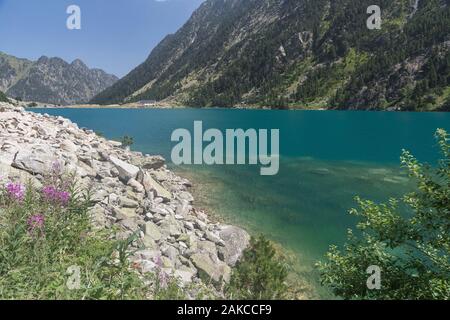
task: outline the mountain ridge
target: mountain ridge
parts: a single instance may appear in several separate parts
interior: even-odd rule
[[[58,57],[48,57],[44,55],[39,58],[35,61],[19,58],[0,52],[0,91],[5,92],[8,96],[21,99],[21,100],[63,105],[75,104],[89,101],[91,98],[114,83],[119,79],[116,76],[109,74],[100,69],[90,69],[80,59],[76,59],[70,63]]]
[[[450,0],[417,1],[417,6],[408,0],[391,1],[347,0],[206,0],[193,14],[186,24],[175,33],[164,38],[144,62],[112,86],[93,98],[91,102],[100,104],[123,103],[149,99],[191,106],[231,106],[250,105],[290,108],[315,106],[336,109],[433,110],[445,107],[450,101],[450,49]],[[368,6],[378,4],[383,11],[382,30],[369,30],[366,25]]]

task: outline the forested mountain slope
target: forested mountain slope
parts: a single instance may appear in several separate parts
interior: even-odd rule
[[[448,109],[450,104],[450,0],[269,0],[206,0],[177,33],[167,36],[152,52],[147,60],[114,85],[95,97],[92,102],[105,104],[128,102],[146,99],[161,100],[176,104],[196,106],[229,106],[250,105],[281,107],[323,107],[341,109],[389,109],[412,110]],[[382,10],[381,30],[368,30],[367,25],[367,7],[377,4]]]

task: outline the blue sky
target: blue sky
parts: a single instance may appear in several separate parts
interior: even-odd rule
[[[77,58],[81,59],[90,67],[97,67],[121,77],[146,59],[152,49],[169,33],[173,33],[186,22],[194,10],[204,1],[202,0],[54,0],[0,0],[0,51],[19,57],[35,60],[43,55],[60,57],[69,62]],[[67,30],[66,21],[68,17],[66,10],[68,6],[74,4],[81,8],[82,30]]]

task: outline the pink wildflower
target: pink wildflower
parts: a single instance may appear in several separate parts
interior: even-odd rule
[[[69,193],[65,191],[61,191],[56,188],[52,186],[45,186],[42,191],[44,199],[50,202],[61,205],[62,206],[67,206],[70,200],[70,195]]]
[[[40,214],[30,216],[27,221],[28,227],[28,232],[32,235],[34,236],[38,234],[43,235],[44,235],[45,219],[44,215]]]
[[[9,182],[6,186],[6,190],[9,197],[17,201],[21,201],[24,199],[25,191],[25,187],[22,185],[18,183],[17,184]]]

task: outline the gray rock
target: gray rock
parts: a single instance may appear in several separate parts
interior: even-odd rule
[[[200,220],[196,220],[195,222],[195,226],[200,230],[203,231],[207,231],[208,227],[208,225],[204,222]]]
[[[106,190],[100,189],[101,190],[97,190],[91,197],[91,201],[96,202],[100,202],[104,200],[108,195],[109,194]]]
[[[110,162],[115,166],[119,173],[119,178],[126,183],[131,179],[135,179],[136,178],[138,173],[139,173],[139,168],[131,164],[125,162],[113,156],[110,156]]]
[[[145,236],[150,238],[155,241],[159,241],[161,238],[162,237],[159,229],[157,225],[156,225],[152,222],[148,221],[150,222],[146,222],[144,228],[144,232]]]
[[[156,257],[157,258],[161,256],[161,252],[158,250],[151,250],[145,249],[147,250],[143,250],[137,251],[135,255],[139,257],[143,260],[145,260],[154,261]]]
[[[72,141],[68,140],[63,140],[65,141],[61,142],[60,147],[61,149],[70,153],[76,153],[76,152],[78,148]]]
[[[164,181],[170,180],[170,177],[168,172],[164,171],[152,171],[151,174],[155,179],[161,182]]]
[[[140,264],[141,268],[140,268],[142,273],[144,274],[147,273],[151,273],[156,272],[154,271],[158,268],[157,266],[153,261],[143,260]]]
[[[138,216],[136,213],[135,209],[127,208],[121,208],[113,207],[112,210],[113,215],[119,220],[124,220],[137,217]]]
[[[193,196],[188,192],[184,191],[178,194],[178,198],[181,200],[184,200],[190,203],[192,203],[194,200]]]
[[[133,178],[131,178],[130,180],[129,178],[127,185],[131,187],[132,187],[133,191],[139,193],[144,193],[145,191],[145,190],[142,184],[141,184]]]
[[[163,157],[159,156],[147,156],[143,158],[139,157],[133,158],[132,163],[135,165],[144,169],[151,170],[151,169],[155,170],[159,169],[165,165],[165,160]]]
[[[217,235],[211,232],[207,231],[206,230],[205,235],[206,239],[216,244],[222,243],[222,242],[221,238]]]
[[[149,174],[145,173],[144,172],[141,183],[144,187],[144,188],[148,195],[149,193],[154,192],[157,197],[160,197],[169,202],[172,198],[172,194],[163,187],[152,178]]]
[[[17,153],[13,161],[12,166],[17,169],[24,170],[32,174],[36,174],[45,175],[50,171],[52,164],[55,160],[55,156],[41,147],[40,148],[36,148],[31,151],[26,150],[22,150]]]
[[[175,270],[173,276],[180,281],[181,281],[182,284],[187,284],[192,283],[192,280],[195,275],[195,273],[191,271],[183,270]]]
[[[171,236],[178,236],[183,233],[182,227],[181,227],[176,219],[172,217],[167,218],[161,222],[160,226],[161,232],[162,234],[168,237]]]
[[[182,203],[177,206],[176,210],[176,214],[178,215],[185,216],[191,211],[192,207],[187,201],[183,201]]]
[[[230,267],[224,263],[220,261],[213,261],[209,255],[205,254],[197,253],[198,254],[193,254],[190,258],[192,262],[198,271],[198,276],[207,284],[210,280],[216,285],[221,285],[225,282],[229,282],[231,273]]]
[[[119,222],[122,226],[131,231],[137,231],[139,228],[139,226],[135,219],[131,218],[127,219],[126,219]]]
[[[184,224],[185,228],[191,231],[192,231],[196,228],[194,228],[194,224],[192,222],[188,221],[184,221]]]
[[[107,177],[101,180],[101,182],[105,185],[111,188],[113,188],[117,187],[120,183],[120,181],[116,178]]]
[[[250,239],[250,235],[244,230],[240,228],[233,226],[224,226],[219,233],[219,236],[223,243],[225,245],[218,248],[219,253],[219,257],[229,265],[234,267],[235,265],[242,255],[243,251],[248,247]]]
[[[119,197],[119,202],[122,207],[129,208],[137,208],[139,207],[139,203],[137,201],[130,199],[126,197],[121,197],[123,196]]]
[[[168,246],[162,249],[162,253],[172,261],[175,262],[179,254],[179,251],[174,247],[170,245],[168,245]]]
[[[155,240],[149,236],[144,236],[142,240],[142,244],[143,244],[145,248],[150,249],[155,249],[153,250],[159,249],[159,248]]]
[[[198,241],[197,244],[197,250],[200,252],[210,254],[214,256],[218,255],[217,254],[217,248],[215,244],[213,242],[209,241]]]

